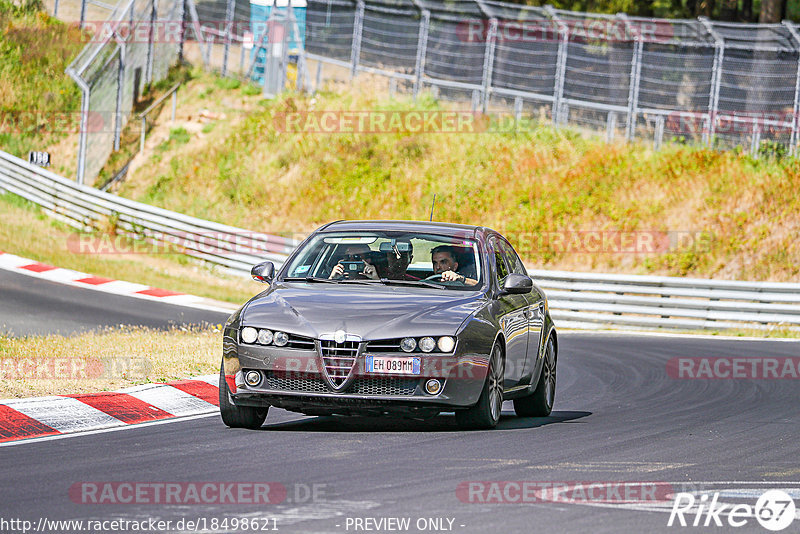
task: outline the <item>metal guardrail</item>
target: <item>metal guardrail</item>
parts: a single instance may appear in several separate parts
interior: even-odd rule
[[[80,230],[95,230],[113,227],[118,234],[140,239],[162,246],[160,250],[180,252],[237,273],[249,273],[251,266],[261,261],[270,260],[281,265],[287,256],[300,243],[293,239],[250,231],[185,215],[134,201],[79,184],[0,150],[0,188],[20,196],[40,206],[55,217]]]
[[[560,327],[589,328],[617,327],[628,328],[714,329],[719,330],[734,328],[770,329],[777,327],[800,329],[800,284],[763,282],[726,281],[690,278],[569,272],[529,269],[529,273],[546,292],[552,316]],[[0,151],[0,191],[6,190],[34,202],[59,219],[81,230],[107,228],[111,219],[118,233],[154,243],[174,245],[181,252],[238,274],[248,274],[252,265],[266,259],[281,265],[298,244],[297,240],[245,230],[188,216],[127,199],[73,182],[52,172]]]

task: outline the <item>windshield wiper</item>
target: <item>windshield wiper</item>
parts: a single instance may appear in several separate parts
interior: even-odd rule
[[[381,278],[380,282],[386,285],[407,285],[421,287],[429,287],[439,289],[446,289],[446,286],[423,280],[397,280],[393,279]]]
[[[310,282],[333,283],[336,284],[340,283],[340,280],[332,279],[317,277],[287,277],[282,280],[291,282],[295,281]]]

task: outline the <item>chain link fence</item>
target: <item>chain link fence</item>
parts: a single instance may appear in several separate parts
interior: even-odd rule
[[[569,12],[548,7],[521,6],[488,0],[453,0],[445,3],[431,0],[309,0],[307,16],[307,60],[317,62],[317,80],[335,76],[333,67],[350,69],[352,76],[365,72],[391,77],[394,87],[407,86],[415,97],[425,88],[446,99],[470,102],[475,110],[513,110],[518,117],[525,112],[552,122],[556,127],[570,125],[604,133],[607,138],[648,139],[658,148],[664,141],[701,142],[722,150],[739,146],[753,152],[794,153],[798,142],[798,99],[800,95],[800,35],[796,24],[740,24],[695,20],[670,20]]]
[[[181,56],[219,74],[259,81],[268,96],[286,87],[286,66],[297,63],[296,87],[315,90],[326,79],[348,79],[365,72],[390,78],[390,88],[416,95],[427,89],[440,98],[464,102],[481,111],[513,111],[518,118],[525,114],[561,127],[567,125],[605,134],[606,138],[647,139],[657,148],[665,141],[698,142],[722,149],[741,147],[757,155],[763,152],[794,154],[798,143],[798,108],[800,95],[800,28],[794,24],[733,24],[706,20],[668,20],[571,12],[552,8],[523,6],[488,0],[278,0],[123,0],[115,8],[99,0],[49,0],[53,13],[92,28],[92,40],[67,70],[83,90],[83,120],[79,151],[78,179],[91,182],[116,147],[135,100],[146,84],[163,79]],[[90,14],[103,21],[91,23]],[[307,73],[306,61],[314,67]]]

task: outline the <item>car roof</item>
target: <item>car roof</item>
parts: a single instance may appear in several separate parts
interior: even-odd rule
[[[344,220],[331,223],[317,230],[324,233],[343,231],[387,231],[428,233],[440,235],[465,237],[465,235],[474,236],[490,231],[486,227],[442,222],[391,220],[355,220],[349,221]]]

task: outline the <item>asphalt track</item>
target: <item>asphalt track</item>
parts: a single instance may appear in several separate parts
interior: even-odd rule
[[[455,490],[466,481],[662,481],[673,485],[727,490],[727,502],[754,504],[761,491],[772,488],[800,489],[800,380],[679,380],[667,376],[666,361],[676,356],[799,356],[800,343],[564,333],[561,338],[555,411],[549,418],[517,418],[507,405],[497,430],[462,433],[449,414],[425,422],[359,418],[308,417],[273,409],[261,431],[227,430],[216,416],[103,433],[0,447],[0,519],[53,520],[178,520],[210,519],[274,518],[279,532],[398,532],[385,528],[378,530],[354,529],[354,518],[410,518],[409,532],[576,532],[767,532],[752,517],[744,527],[667,527],[670,503],[651,504],[546,502],[487,504],[463,502]],[[280,504],[85,504],[68,496],[72,484],[88,482],[279,482],[288,489],[288,499]],[[452,518],[450,530],[417,529],[419,518]],[[313,484],[319,490],[315,502],[302,498]],[[800,516],[785,532],[799,532]],[[81,318],[84,308],[73,308],[72,316]],[[217,532],[245,532],[227,527]]]
[[[163,328],[174,325],[213,323],[225,322],[226,314],[161,303],[75,287],[0,269],[0,333],[8,333],[17,336],[53,333],[67,334],[112,326],[129,325]]]

